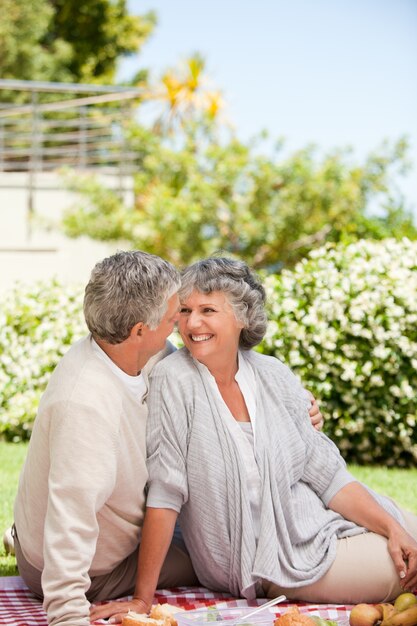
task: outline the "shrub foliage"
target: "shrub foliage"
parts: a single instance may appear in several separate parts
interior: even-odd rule
[[[325,419],[325,431],[337,444],[348,461],[355,462],[405,466],[415,464],[417,456],[417,243],[405,239],[398,241],[388,239],[378,242],[364,240],[345,246],[326,246],[314,251],[291,271],[286,270],[279,276],[269,276],[266,281],[268,291],[271,323],[261,349],[287,362],[319,400]]]
[[[40,398],[47,384],[50,374],[62,356],[73,342],[87,332],[82,312],[82,288],[64,286],[55,281],[41,282],[31,286],[17,285],[14,289],[3,296],[0,309],[0,435],[11,442],[29,439]]]

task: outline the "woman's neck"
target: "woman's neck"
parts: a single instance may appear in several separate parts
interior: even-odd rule
[[[207,362],[203,363],[208,369],[218,385],[224,386],[233,383],[235,379],[236,374],[238,370],[238,354],[236,351],[236,355],[232,358],[228,358],[226,362],[220,362],[217,359],[212,362]]]

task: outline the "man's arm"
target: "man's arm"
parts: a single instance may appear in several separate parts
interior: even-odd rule
[[[116,460],[114,434],[105,419],[91,407],[68,403],[65,407],[58,408],[51,421],[49,490],[44,533],[44,568],[42,576],[42,585],[44,596],[44,604],[50,626],[69,624],[73,626],[89,626],[89,603],[85,596],[90,584],[89,572],[94,556],[99,529],[97,514],[113,490],[116,474]]]
[[[319,406],[315,398],[312,393],[308,391],[310,398],[311,402],[311,406],[309,410],[310,419],[312,424],[316,430],[322,430],[324,423],[324,419],[322,414],[321,414]]]

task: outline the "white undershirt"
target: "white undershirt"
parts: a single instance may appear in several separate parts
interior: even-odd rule
[[[235,377],[244,398],[250,418],[251,422],[236,421],[246,438],[246,442],[250,445],[240,445],[240,450],[244,460],[247,476],[247,487],[253,522],[254,531],[256,538],[258,538],[260,529],[260,508],[261,490],[262,486],[259,471],[255,457],[256,429],[256,379],[252,368],[248,362],[239,353],[239,368]]]
[[[251,422],[238,421],[234,418],[221,395],[214,377],[208,371],[213,389],[219,399],[225,421],[238,446],[245,467],[247,492],[253,520],[253,530],[257,539],[259,535],[260,525],[260,503],[262,486],[258,468],[255,457],[256,433],[256,379],[251,364],[238,352],[238,370],[235,377],[245,401]]]
[[[147,392],[147,386],[142,373],[135,376],[129,375],[116,365],[100,346],[99,346],[92,337],[92,348],[97,355],[111,370],[122,382],[127,390],[128,389],[141,403],[143,401],[143,397]]]
[[[251,422],[238,422],[248,442],[249,446],[240,446],[240,450],[244,460],[247,476],[247,481],[246,481],[253,522],[253,527],[256,539],[259,537],[260,527],[260,505],[262,485],[258,467],[255,460],[254,437],[253,428]]]
[[[238,370],[235,376],[235,379],[238,384],[245,401],[246,406],[248,411],[253,431],[253,442],[255,445],[256,433],[256,379],[253,370],[248,361],[243,358],[239,351],[238,356]]]

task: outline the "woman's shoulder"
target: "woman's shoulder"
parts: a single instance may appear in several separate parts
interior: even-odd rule
[[[300,382],[296,376],[288,366],[277,358],[272,356],[259,353],[251,350],[252,351],[243,352],[244,358],[246,358],[260,377],[262,379],[269,381],[273,380],[275,383],[279,382],[282,384],[300,387]]]
[[[245,358],[258,370],[262,371],[266,370],[267,371],[272,369],[278,372],[286,373],[291,371],[289,367],[284,363],[277,358],[273,356],[267,355],[251,350],[247,351],[243,351],[242,353]]]
[[[193,361],[189,353],[185,348],[178,349],[166,356],[155,365],[152,370],[151,377],[160,376],[171,376],[174,372],[176,378],[180,375],[187,374],[195,368]]]
[[[182,403],[193,403],[195,398],[199,394],[201,382],[197,367],[192,358],[186,349],[180,349],[162,359],[154,368],[150,376],[150,393],[161,396],[175,398]]]

